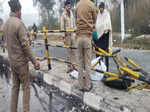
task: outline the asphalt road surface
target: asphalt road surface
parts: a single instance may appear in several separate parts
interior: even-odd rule
[[[122,52],[118,53],[121,57],[123,60],[125,56],[126,57],[127,57],[131,59],[136,63],[142,67],[142,68],[148,72],[150,72],[150,50],[137,50],[121,49],[121,51]],[[51,57],[55,57],[63,59],[66,59],[66,49],[63,48],[49,47],[49,52]],[[45,47],[41,46],[35,46],[32,48],[34,48],[33,52],[34,50],[35,55],[40,57],[45,56]],[[115,71],[113,72],[117,71],[114,69],[117,67],[113,66],[116,64],[114,64],[112,59],[110,57],[110,71]],[[118,49],[120,48],[113,48],[113,52],[114,51]],[[58,43],[58,45],[60,45],[63,43]],[[95,58],[95,55],[93,55],[93,58]]]

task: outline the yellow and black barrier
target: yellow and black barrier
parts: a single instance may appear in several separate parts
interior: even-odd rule
[[[139,90],[142,90],[144,88],[145,89],[149,89],[150,91],[150,86],[146,83],[142,83],[144,84],[137,85],[133,85],[129,87],[128,86],[128,90],[134,89],[135,88]]]
[[[31,35],[35,34],[47,32],[45,33],[68,33],[66,32],[71,33],[77,32],[76,31],[72,29],[67,29],[69,30],[48,30],[42,31],[44,30],[38,30],[40,31],[36,32],[31,31],[30,34],[33,34]]]
[[[77,64],[73,62],[69,62],[62,59],[60,59],[53,57],[49,57],[50,60],[52,60],[64,63],[71,64],[77,66]],[[47,59],[47,57],[37,57],[36,59],[40,61],[43,61]]]
[[[109,53],[100,48],[97,48],[99,49],[97,50],[105,55],[111,55],[111,53]]]
[[[76,31],[72,29],[67,29],[69,30],[45,30],[47,34],[48,33],[64,33],[69,32],[67,33],[72,33],[76,32]],[[45,33],[42,31],[38,31],[38,33]]]
[[[91,67],[91,70],[99,73],[104,73],[104,74],[109,76],[110,77],[105,80],[108,81],[116,80],[120,78],[124,78],[126,77],[121,77],[120,75],[113,73],[109,72],[105,72],[101,70],[97,69],[96,69],[93,67]],[[73,62],[69,62],[65,60],[56,58],[54,57],[49,57],[50,61],[51,60],[57,61],[62,63],[71,64],[75,66],[77,66],[79,65]],[[37,60],[43,61],[47,59],[47,57],[37,57]]]
[[[69,62],[65,60],[56,58],[54,57],[49,57],[50,61],[51,60],[57,61],[62,63],[71,64],[75,66],[77,66],[79,65],[73,62]],[[109,72],[105,72],[101,70],[96,69],[93,67],[91,67],[91,70],[101,73],[103,73],[112,77],[119,77],[119,75]],[[36,59],[40,61],[43,61],[47,59],[47,57],[37,57]]]
[[[78,49],[75,47],[73,47],[65,45],[60,45],[47,43],[48,46],[55,47],[63,48],[70,49]],[[31,43],[34,45],[46,45],[44,43],[34,42]]]
[[[4,43],[3,30],[0,30],[2,40],[1,38],[1,47],[3,50],[3,54],[5,51],[5,47]]]
[[[72,33],[76,31],[71,29],[69,30],[49,30],[46,32],[51,33],[63,33],[67,32]]]
[[[33,38],[33,34],[43,33],[47,33],[45,34],[50,33],[64,33],[69,32],[67,33],[72,33],[76,32],[76,31],[72,29],[64,30],[49,30],[45,29],[47,30],[42,31],[44,30],[41,31],[40,29],[38,32],[34,32],[33,29],[30,33],[30,43],[32,42]],[[30,45],[31,45],[32,44],[30,44]]]
[[[123,67],[120,67],[119,64],[117,64],[119,73],[120,73],[120,75],[109,72],[105,72],[94,68],[94,67],[95,66],[91,67],[91,70],[101,73],[105,73],[103,74],[110,76],[105,80],[107,81],[118,80],[116,79],[122,78],[126,78],[125,73],[128,73],[128,76],[139,80],[144,82],[148,84],[150,84],[150,80],[134,71],[132,69],[128,68],[128,65],[121,59],[119,55],[115,55],[121,50],[116,50],[115,52],[111,52],[109,53],[100,48],[98,48],[98,51],[93,51],[93,53],[103,56],[113,57],[113,59],[119,62]],[[75,63],[73,63],[63,60],[64,59],[50,58],[49,55],[48,46],[56,47],[67,48],[73,48],[69,46],[64,46],[52,44],[49,44],[47,40],[47,33],[51,33],[54,32],[52,33],[68,32],[75,32],[72,30],[65,31],[57,30],[46,30],[46,28],[43,28],[43,31],[40,33],[44,33],[44,38],[45,42],[44,44],[40,43],[36,43],[39,45],[45,45],[46,51],[46,57],[44,58],[39,58],[39,60],[43,60],[47,59],[48,61],[48,68],[51,69],[51,65],[50,60],[54,60],[56,61],[65,63],[70,64],[77,66],[79,66]],[[134,62],[128,59],[128,62],[134,66],[134,67],[139,68]],[[75,47],[74,49],[76,49]]]
[[[144,82],[148,84],[150,84],[150,79],[142,75],[141,75],[138,73],[126,67],[121,67],[120,69],[125,72],[129,74],[130,77],[137,79]]]
[[[48,45],[48,43],[46,31],[47,31],[46,28],[47,27],[43,27],[44,36],[45,48],[46,51],[45,51],[47,59],[48,67],[49,70],[51,70],[51,62],[49,57],[50,57]]]
[[[143,68],[138,65],[132,60],[126,57],[125,56],[125,60],[132,65],[132,66],[136,68],[135,71],[141,72],[143,75],[148,76],[149,74],[149,73],[142,69]]]
[[[49,33],[66,33],[64,32],[72,33],[77,32],[73,29],[70,29],[66,30],[48,30],[42,31],[44,30],[40,30],[36,33],[46,33],[44,32]],[[35,34],[36,32],[31,31],[30,33]],[[0,33],[3,33],[3,30],[0,30]]]
[[[4,36],[2,36],[2,44],[1,42],[2,45],[3,53],[5,53],[5,47]]]
[[[119,72],[123,73],[121,74],[120,74],[118,78],[122,78],[122,76],[133,78],[144,82],[145,83],[147,83],[147,85],[150,85],[150,78],[147,77],[140,74],[136,72],[135,72],[133,68],[129,67],[130,66],[126,64],[120,57],[121,56],[116,56],[116,58],[117,60],[114,60],[117,65],[118,66],[119,66],[118,69],[119,67]],[[127,61],[135,67],[140,69],[140,67],[133,61],[131,59],[125,58]],[[144,85],[140,86],[136,85],[138,86],[130,87],[128,88],[130,89],[136,87],[137,87],[138,90],[138,87],[143,87],[144,90],[144,88],[145,87],[147,87],[145,89],[150,89],[150,88],[147,88],[150,86],[143,86]],[[119,63],[124,67],[122,67],[117,64],[117,61],[121,62]],[[116,78],[117,80],[117,77],[114,77],[114,80]],[[145,74],[143,72],[140,73]],[[125,74],[127,75],[122,75]]]
[[[122,78],[126,78],[126,76],[142,81],[145,83],[148,83],[146,84],[150,85],[150,78],[149,78],[138,73],[134,71],[134,69],[128,65],[123,61],[119,55],[113,55],[116,54],[121,51],[117,50],[111,54],[105,51],[100,48],[98,48],[98,50],[101,54],[102,52],[102,55],[113,56],[114,62],[116,63],[118,70],[120,74],[120,75],[113,74],[109,72],[104,72],[104,74],[106,74],[112,77],[107,78],[106,81],[116,80],[117,79]],[[139,69],[139,71],[143,74],[145,74],[148,73],[143,70],[142,69],[142,68],[133,61],[132,60],[125,57],[125,60],[132,65],[137,69]],[[119,62],[123,67],[122,67],[117,63]],[[144,87],[146,86],[141,86]],[[125,74],[127,75],[124,75]]]
[[[57,47],[69,49],[77,49],[77,47],[73,47],[66,45],[60,45],[47,43],[47,45],[53,47]],[[98,51],[93,50],[92,53],[97,54],[104,57],[113,57],[116,56],[112,54],[106,55],[105,55],[102,53]],[[45,45],[45,43],[36,42],[32,42],[32,45]],[[120,49],[118,50],[117,50],[114,52],[113,52],[115,55],[116,51],[118,52],[120,52]],[[100,49],[101,49],[101,48],[100,47]]]
[[[33,40],[33,36],[34,32],[32,30],[30,33],[30,38],[29,36],[30,42],[29,40],[30,43],[30,47],[31,45]]]
[[[132,60],[126,57],[125,56],[125,60],[137,69],[141,69],[142,68],[138,65]]]
[[[116,57],[119,62],[123,67],[127,67],[127,64],[123,61],[119,55],[117,56]]]

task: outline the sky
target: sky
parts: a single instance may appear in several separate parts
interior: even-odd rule
[[[38,24],[39,22],[38,10],[37,7],[33,7],[33,3],[32,0],[20,0],[20,2],[22,6],[22,19],[25,25],[28,26],[33,24],[34,23]],[[10,9],[8,3],[9,0],[5,0],[5,2],[3,6],[3,11],[4,11],[3,15],[1,15],[5,22],[6,19],[7,21],[8,16],[9,18]]]

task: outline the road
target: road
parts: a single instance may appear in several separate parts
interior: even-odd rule
[[[122,57],[121,58],[127,57],[131,59],[143,68],[148,72],[150,72],[150,62],[149,64],[150,60],[150,50],[140,50],[122,49],[120,53],[118,54]],[[66,59],[66,50],[63,48],[49,47],[50,56],[52,57],[63,58],[61,59]],[[46,49],[42,46],[34,46],[34,50],[33,50],[35,54],[35,55],[40,57],[45,56],[45,52],[44,49]],[[111,58],[110,60],[110,71],[115,71],[115,68],[117,67],[115,67],[113,62]],[[120,49],[118,48],[113,48],[113,51],[117,49]],[[62,45],[62,43],[58,43],[58,45]],[[94,54],[93,57],[94,58],[95,58]],[[54,43],[55,45],[55,42]]]

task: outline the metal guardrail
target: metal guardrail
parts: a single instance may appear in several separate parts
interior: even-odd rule
[[[72,47],[67,45],[63,45],[51,44],[48,43],[47,45],[52,47],[56,47],[69,49],[78,49],[76,47]],[[30,43],[33,45],[46,45],[44,43],[34,42]]]
[[[70,33],[76,32],[76,31],[72,29],[67,29],[69,30],[45,30],[47,34],[48,33],[62,33],[69,32],[67,33],[71,32]],[[42,31],[38,31],[38,33],[45,33]]]
[[[49,57],[50,57],[49,48],[48,49],[49,46],[53,47],[68,48],[73,49],[77,49],[74,47],[72,47],[64,45],[65,46],[50,44],[48,43],[47,34],[48,33],[61,33],[68,32],[72,33],[76,31],[71,29],[67,30],[47,30],[46,27],[42,27],[44,28],[40,31],[38,31],[37,33],[35,32],[31,31],[30,34],[30,45],[34,44],[39,45],[44,45],[45,47],[45,52],[47,60],[48,66],[48,70],[51,70],[52,69],[51,65],[51,61]],[[42,33],[45,35],[43,35],[44,39],[44,43],[42,44],[43,43],[38,43],[32,42],[33,40],[33,34],[37,34],[38,33]]]
[[[46,51],[45,51],[47,59],[48,67],[49,70],[51,70],[51,62],[49,56],[50,58],[49,48],[48,47],[48,43],[46,31],[47,31],[46,28],[47,27],[43,27],[43,31],[44,35],[43,38],[44,36],[45,48]]]

